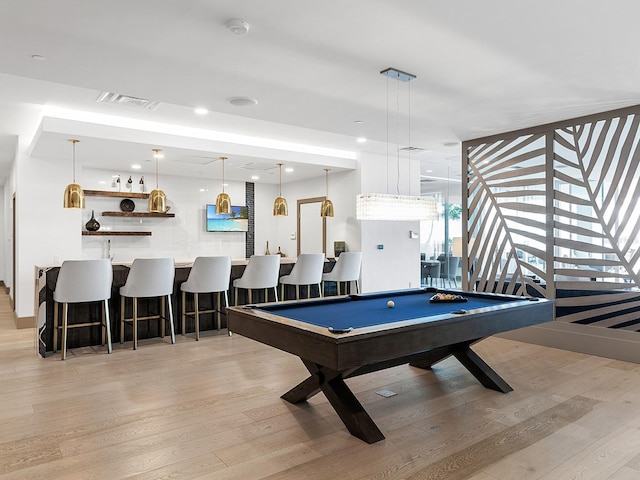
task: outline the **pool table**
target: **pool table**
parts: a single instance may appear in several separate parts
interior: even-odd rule
[[[229,331],[299,356],[311,375],[281,397],[292,403],[302,402],[322,391],[340,417],[351,434],[369,443],[380,441],[385,437],[343,380],[348,378],[408,363],[414,367],[427,368],[452,355],[484,386],[505,393],[512,391],[511,387],[470,348],[473,343],[493,334],[550,321],[553,317],[553,301],[549,300],[498,294],[454,291],[428,288],[265,304],[230,307],[227,312]],[[466,301],[434,303],[430,301],[436,292],[463,296]]]

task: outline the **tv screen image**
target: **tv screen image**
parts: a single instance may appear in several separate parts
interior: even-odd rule
[[[232,206],[230,214],[216,214],[215,209],[215,205],[206,205],[206,232],[244,232],[248,231],[248,208],[245,206]]]

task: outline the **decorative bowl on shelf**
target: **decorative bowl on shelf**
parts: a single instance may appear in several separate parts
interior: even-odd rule
[[[126,212],[133,212],[135,208],[135,203],[130,199],[125,199],[120,202],[120,207],[121,211]]]

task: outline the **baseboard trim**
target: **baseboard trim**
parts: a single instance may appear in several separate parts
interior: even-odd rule
[[[34,328],[35,323],[34,322],[34,316],[24,317],[19,317],[15,316],[15,321],[16,327],[17,329]]]
[[[499,334],[499,337],[561,349],[635,363],[640,363],[640,334],[635,332],[556,321]]]

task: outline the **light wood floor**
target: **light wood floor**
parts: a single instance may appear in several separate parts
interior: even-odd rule
[[[0,479],[281,479],[463,479],[467,480],[562,479],[640,479],[640,365],[493,338],[481,342],[476,349],[515,389],[507,395],[482,388],[454,359],[446,360],[433,373],[403,366],[349,380],[350,385],[387,438],[372,446],[350,436],[321,393],[301,407],[288,404],[278,397],[307,375],[299,359],[241,337],[207,333],[196,343],[192,337],[179,337],[176,346],[155,339],[142,342],[138,351],[131,350],[131,343],[115,346],[111,356],[102,349],[74,349],[63,363],[58,355],[36,359],[33,330],[14,330],[7,295],[0,295]],[[384,388],[398,393],[387,399],[374,392]]]

